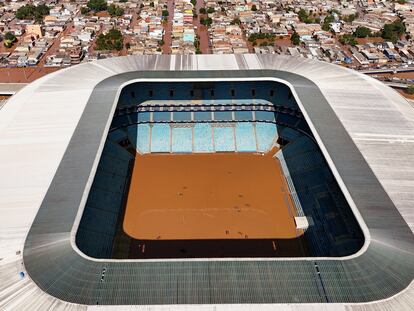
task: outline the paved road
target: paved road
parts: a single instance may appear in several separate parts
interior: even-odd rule
[[[165,31],[163,39],[164,43],[163,47],[162,45],[162,50],[163,54],[171,54],[172,33],[172,23],[174,12],[174,0],[168,0],[167,5],[167,7],[169,14],[167,18],[167,23],[164,23],[164,31]]]
[[[200,40],[200,49],[203,54],[210,54],[211,52],[209,45],[209,41],[208,28],[200,24],[200,19],[199,21],[200,16],[198,16],[199,17],[193,19],[193,25],[197,27],[196,34],[199,36]],[[205,7],[205,5],[204,0],[197,0],[196,5],[196,13],[199,15],[199,12],[200,8]]]

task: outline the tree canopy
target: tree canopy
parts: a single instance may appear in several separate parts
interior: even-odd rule
[[[382,30],[381,31],[381,37],[386,40],[389,40],[393,42],[397,42],[401,35],[405,33],[406,29],[405,25],[402,20],[397,20],[390,24],[385,24]]]
[[[96,12],[103,11],[107,9],[107,2],[104,0],[89,0],[87,3],[87,7],[92,10]]]
[[[41,5],[35,6],[31,4],[27,4],[19,8],[16,13],[16,18],[21,19],[25,19],[34,20],[37,22],[41,22],[44,16],[48,15],[50,10],[48,9],[50,8],[45,5]]]
[[[114,4],[110,4],[107,9],[108,13],[112,16],[118,16],[118,17],[123,15],[124,13],[124,9]]]
[[[300,38],[299,34],[295,31],[294,30],[293,34],[292,34],[290,39],[293,44],[295,45],[299,45],[300,43]]]
[[[111,29],[110,29],[106,35],[102,34],[99,35],[96,41],[95,49],[98,50],[115,50],[119,51],[122,50],[123,46],[123,38],[122,33],[117,29],[113,28]]]
[[[350,34],[345,34],[339,38],[340,43],[348,45],[354,46],[358,43],[357,42],[354,36]]]
[[[364,38],[370,36],[372,33],[371,29],[367,28],[368,27],[359,26],[354,32],[354,36],[358,37],[359,38]]]

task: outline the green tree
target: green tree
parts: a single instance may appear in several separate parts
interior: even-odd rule
[[[9,40],[4,40],[4,42],[3,43],[6,48],[11,48],[13,44],[13,42]]]
[[[355,36],[359,38],[364,38],[370,36],[372,33],[371,29],[370,29],[366,27],[360,26],[355,30],[354,35]]]
[[[118,50],[118,51],[122,50],[123,46],[123,38],[122,33],[117,29],[113,28],[109,30],[107,34],[100,34],[97,39],[96,41],[95,48],[97,50]]]
[[[200,23],[205,26],[209,27],[212,23],[212,19],[210,18],[200,18]]]
[[[357,42],[354,36],[350,34],[345,34],[339,38],[339,41],[341,44],[354,46],[357,45]]]
[[[197,0],[192,0],[190,2],[194,5],[192,6],[196,6]]]
[[[80,8],[81,14],[83,14],[84,15],[89,13],[90,11],[91,10],[87,7],[83,6]]]
[[[300,21],[305,22],[308,18],[308,13],[305,11],[307,10],[301,9],[300,10],[298,13],[298,16]]]
[[[254,4],[253,3],[251,10],[252,11],[257,11],[257,6]]]
[[[323,22],[322,29],[325,31],[329,31],[331,28],[330,24],[334,22],[334,20],[335,20],[333,15],[331,15],[333,14],[326,16]]]
[[[89,0],[87,3],[87,7],[91,10],[95,11],[96,12],[103,11],[107,9],[107,2],[104,0]]]
[[[167,17],[169,14],[168,10],[162,10],[162,16]]]
[[[4,36],[4,39],[7,40],[11,41],[13,43],[17,40],[16,36],[11,32],[6,32]]]
[[[29,4],[26,5],[21,7],[17,10],[16,14],[16,18],[21,19],[35,20],[37,22],[41,22],[44,16],[48,15],[50,10],[48,9],[50,8],[45,5],[40,5],[36,6]]]
[[[406,29],[405,24],[400,20],[398,20],[390,24],[385,24],[382,30],[381,31],[381,36],[383,39],[391,41],[395,43],[401,36],[401,35],[405,33]]]
[[[239,18],[237,17],[238,18],[234,18],[231,22],[230,24],[233,25],[237,25],[235,24],[240,25],[241,23],[241,22]]]
[[[290,39],[293,44],[295,45],[299,45],[300,43],[300,37],[296,31],[294,31],[293,34],[292,34]]]
[[[110,4],[107,9],[108,13],[112,16],[116,16],[118,17],[123,15],[124,13],[124,9],[114,4]]]
[[[215,9],[211,7],[210,7],[208,8],[207,9],[207,13],[210,14],[215,12]]]
[[[410,85],[408,85],[406,89],[406,92],[409,94],[414,94],[414,85],[412,84]]]
[[[203,7],[199,9],[199,13],[202,14],[206,14],[206,9]]]

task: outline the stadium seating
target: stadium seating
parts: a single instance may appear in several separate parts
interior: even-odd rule
[[[170,152],[171,143],[170,142],[171,128],[169,124],[153,124],[152,126],[151,137],[151,152]]]
[[[255,117],[256,121],[265,121],[274,122],[275,120],[275,114],[273,112],[263,111],[255,111]]]
[[[137,141],[136,148],[142,153],[148,153],[150,150],[150,126],[147,124],[139,124],[136,129],[137,135]]]
[[[237,123],[235,128],[236,142],[236,150],[239,152],[256,152],[257,150],[256,139],[254,131],[253,125],[254,124],[245,122],[247,123],[242,122],[244,123]]]
[[[256,122],[255,129],[256,127],[256,132],[258,151],[260,152],[264,152],[268,151],[271,147],[274,140],[277,135],[277,131],[276,126],[275,124],[271,123]]]
[[[293,135],[292,130],[286,131],[286,128],[279,131],[283,134],[287,135],[291,140],[282,150],[284,161],[289,174],[292,181],[304,215],[311,217],[314,223],[305,233],[308,243],[309,250],[313,256],[344,256],[352,253],[361,247],[363,240],[362,234],[358,225],[337,183],[317,146],[312,139],[302,134]]]
[[[253,121],[253,115],[252,111],[235,111],[235,120],[240,121]]]
[[[178,112],[173,112],[173,121],[176,122],[188,122],[192,120],[191,117],[191,112],[184,112],[180,111]]]
[[[197,123],[194,127],[194,152],[212,152],[214,151],[212,135],[212,129],[211,124],[207,123]]]
[[[176,127],[172,128],[172,152],[179,153],[191,153],[192,151],[192,128],[190,127],[182,127],[177,128]]]
[[[234,131],[234,127],[214,127],[213,131],[214,135],[214,141],[215,151],[219,152],[228,151],[235,151]]]
[[[232,112],[230,111],[217,111],[215,112],[214,113],[214,120],[217,121],[231,121],[233,120],[232,116]]]
[[[127,135],[124,130],[125,129],[117,129],[119,130],[112,131],[108,133],[108,139],[112,141],[113,142],[118,142],[124,140],[127,136]]]
[[[86,255],[97,258],[108,258],[111,256],[113,240],[115,235],[116,227],[122,208],[127,178],[129,173],[130,163],[134,157],[122,147],[108,140],[107,139],[88,198],[82,218],[80,222],[76,237],[76,242],[78,246]]]

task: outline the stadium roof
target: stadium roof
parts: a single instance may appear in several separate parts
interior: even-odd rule
[[[342,67],[306,59],[272,55],[248,55],[151,56],[135,56],[109,59],[76,66],[50,74],[28,85],[11,98],[0,112],[0,308],[20,309],[30,304],[32,310],[53,307],[65,309],[87,309],[83,304],[142,305],[212,304],[227,309],[241,310],[249,304],[266,303],[264,309],[276,303],[293,310],[311,307],[330,309],[357,309],[361,307],[374,310],[410,310],[414,304],[414,213],[414,110],[403,97],[378,81]],[[123,260],[96,260],[81,253],[74,244],[74,235],[90,188],[121,88],[131,81],[152,80],[252,79],[277,80],[289,85],[327,161],[364,231],[366,245],[356,254],[343,258],[220,260]],[[28,273],[28,277],[18,278],[21,271]],[[99,281],[105,268],[105,282]]]

